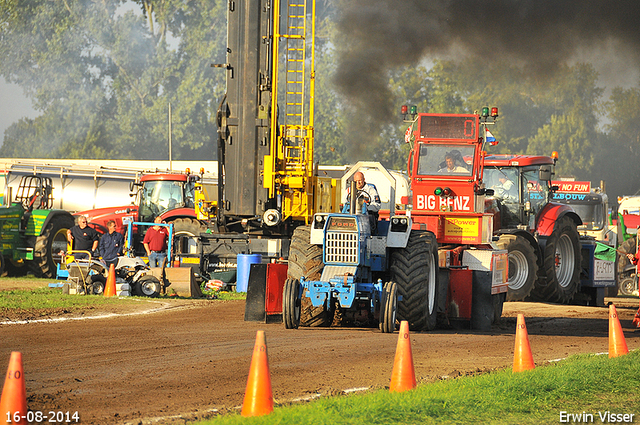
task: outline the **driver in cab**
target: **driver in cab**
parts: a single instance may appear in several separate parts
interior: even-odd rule
[[[506,175],[502,174],[498,177],[499,183],[494,186],[495,196],[502,199],[509,201],[514,201],[518,199],[517,193],[517,189],[514,183]]]
[[[369,220],[372,232],[375,233],[377,228],[377,224],[381,202],[378,192],[375,185],[366,183],[364,174],[359,171],[354,174],[353,179],[356,184],[356,199],[362,199],[367,205],[366,210],[369,217]],[[344,204],[343,212],[348,212],[351,198],[350,187],[348,187]]]
[[[438,173],[468,173],[469,171],[465,168],[459,165],[456,165],[456,160],[451,152],[445,155],[445,167],[439,169]]]
[[[379,195],[375,185],[366,183],[364,175],[362,172],[358,171],[354,175],[353,179],[356,184],[357,194],[357,198],[362,198],[367,204],[367,211],[370,213],[378,214],[381,204]],[[348,186],[344,205],[348,206],[350,202],[350,188]]]

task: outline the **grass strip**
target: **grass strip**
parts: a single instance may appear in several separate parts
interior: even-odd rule
[[[526,372],[514,373],[509,369],[472,377],[462,377],[419,386],[417,389],[403,393],[390,393],[384,390],[368,393],[326,398],[304,404],[278,407],[269,415],[245,419],[236,413],[197,423],[202,425],[211,424],[369,424],[543,424],[578,423],[562,417],[576,419],[565,415],[583,415],[581,422],[602,423],[601,416],[609,413],[633,415],[633,423],[640,423],[640,350],[611,360],[605,355],[580,355]]]
[[[115,297],[113,298],[101,296],[87,295],[69,295],[63,294],[61,289],[57,288],[37,288],[29,290],[14,290],[0,291],[0,309],[17,309],[21,310],[42,309],[66,308],[114,304],[120,301]]]

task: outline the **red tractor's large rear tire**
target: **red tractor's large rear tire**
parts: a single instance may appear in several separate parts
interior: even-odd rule
[[[435,237],[432,232],[412,231],[406,247],[393,252],[391,258],[391,280],[397,283],[398,296],[403,298],[397,302],[397,321],[409,321],[409,328],[414,331],[433,330],[436,326],[437,308],[438,276],[437,243]]]
[[[74,218],[68,214],[57,214],[51,218],[42,232],[36,239],[34,247],[34,258],[31,264],[33,273],[36,277],[51,278],[56,276],[56,260],[60,251],[65,251],[67,246],[67,230],[74,226]]]
[[[580,277],[581,261],[581,254],[579,236],[575,222],[570,218],[565,216],[559,219],[556,223],[553,231],[546,242],[543,256],[544,274],[547,283],[543,286],[536,286],[533,296],[547,302],[560,303],[568,303],[573,299],[578,290]]]
[[[498,247],[508,251],[508,257],[509,261],[508,270],[508,289],[506,301],[522,301],[531,294],[535,284],[538,270],[536,253],[534,248],[525,237],[509,234],[502,234],[497,243]]]
[[[306,280],[319,280],[321,276],[324,265],[322,258],[322,250],[320,246],[310,244],[310,226],[300,226],[294,230],[291,241],[289,253],[288,266],[288,278],[300,280],[303,276]],[[325,306],[314,307],[311,302],[310,298],[306,296],[306,290],[303,290],[300,309],[300,326],[314,327],[319,326],[329,326],[331,323],[331,318]]]

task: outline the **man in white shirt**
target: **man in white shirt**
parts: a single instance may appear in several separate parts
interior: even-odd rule
[[[378,213],[381,205],[380,197],[374,184],[366,183],[363,173],[358,171],[354,175],[353,179],[356,183],[357,193],[358,198],[362,197],[367,204],[367,211],[369,212]],[[348,205],[350,201],[350,188],[348,186],[344,205]]]
[[[369,214],[372,231],[375,232],[377,225],[378,215],[381,204],[381,201],[375,185],[366,183],[364,174],[359,171],[354,174],[353,179],[356,184],[357,194],[357,198],[362,198],[367,205],[367,213]],[[344,203],[345,207],[343,211],[346,209],[348,212],[348,206],[350,202],[350,187],[347,188],[346,198]]]
[[[516,189],[514,183],[502,174],[499,178],[500,185],[499,183],[495,188],[495,196],[502,199],[507,200],[516,200],[517,196]]]
[[[445,156],[445,160],[446,166],[442,168],[437,172],[441,173],[470,173],[467,169],[459,165],[456,165],[455,159],[452,154],[448,153]]]

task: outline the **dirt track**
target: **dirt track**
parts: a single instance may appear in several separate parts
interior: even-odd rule
[[[337,328],[285,330],[282,324],[244,322],[244,301],[199,301],[176,303],[169,300],[130,309],[155,311],[142,314],[92,319],[0,325],[1,365],[4,374],[11,350],[23,352],[29,410],[78,411],[83,424],[124,424],[169,423],[205,417],[235,409],[242,404],[256,331],[265,329],[274,398],[282,403],[317,395],[337,394],[352,388],[378,388],[388,386],[397,342],[397,334],[381,334],[377,329],[357,328]],[[606,352],[608,348],[608,310],[604,308],[523,303],[507,303],[501,324],[484,333],[448,330],[412,334],[411,338],[416,374],[422,382],[512,366],[516,313],[525,313],[534,359],[537,365],[573,354]],[[631,320],[638,307],[638,299],[615,299],[628,346],[632,349],[640,348],[640,333],[631,329]]]

